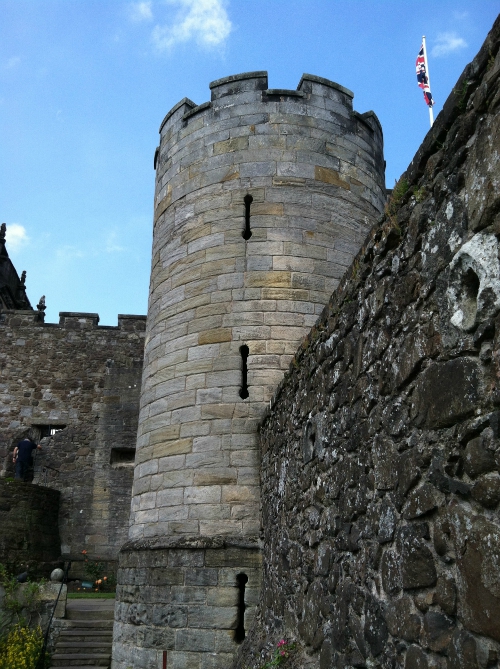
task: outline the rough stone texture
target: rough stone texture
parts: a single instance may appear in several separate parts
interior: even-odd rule
[[[6,481],[0,478],[0,563],[4,564],[10,571],[16,574],[26,571],[34,578],[47,577],[54,568],[60,565],[61,556],[58,517],[60,501],[60,492],[41,486],[31,485],[18,481]]]
[[[119,549],[126,540],[134,458],[144,338],[145,316],[119,316],[118,327],[98,327],[98,314],[61,313],[59,324],[45,324],[39,320],[38,313],[30,310],[4,311],[0,315],[0,463],[2,476],[13,477],[12,451],[20,438],[28,432],[38,441],[49,428],[65,428],[42,440],[42,449],[35,456],[34,482],[48,486],[61,492],[59,527],[62,545],[57,552],[67,558],[82,559],[81,552],[85,548],[91,558],[99,556],[105,560],[116,560]]]
[[[211,82],[211,102],[198,106],[185,98],[169,112],[160,129],[160,145],[155,156],[156,182],[152,269],[129,539],[147,546],[152,539],[176,541],[204,539],[255,543],[259,530],[259,455],[257,426],[301,339],[307,334],[383,208],[385,197],[382,131],[373,111],[362,115],[352,111],[352,92],[325,79],[304,74],[296,92],[268,89],[267,72],[252,72]],[[237,647],[233,639],[213,654],[217,633],[203,628],[225,630],[229,624],[222,613],[219,621],[208,597],[200,593],[200,601],[188,616],[176,612],[169,638],[169,667],[229,667]],[[138,603],[132,614],[142,625],[138,636],[121,613],[121,588],[118,597],[113,667],[126,669],[132,656],[137,667],[158,661],[156,621]],[[246,573],[246,549],[240,548],[231,559],[230,568]],[[172,608],[166,591],[157,593],[159,610]],[[208,549],[205,563],[197,567],[201,578],[211,578]],[[231,596],[216,582],[211,585],[215,600]],[[198,553],[185,550],[179,568],[185,569]],[[247,348],[247,389],[244,385],[242,346]],[[325,555],[316,567],[322,573],[329,558]]]
[[[260,585],[261,565],[261,551],[257,545],[233,545],[224,541],[186,540],[182,542],[150,540],[131,542],[122,549],[119,569],[113,645],[113,661],[115,666],[162,667],[163,651],[167,651],[167,666],[176,669],[184,667],[203,669],[210,667],[230,667],[237,645],[235,634],[239,619],[239,593],[237,576],[243,572],[248,578],[244,595],[243,627],[247,630],[253,623]]]
[[[261,427],[262,471],[263,586],[255,627],[244,643],[235,667],[261,667],[266,653],[280,638],[296,638],[301,648],[290,663],[291,667],[445,669],[498,667],[500,643],[499,403],[500,364],[499,265],[500,208],[499,127],[500,89],[500,18],[476,58],[466,69],[404,177],[406,183],[393,198],[319,320],[297,352]]]

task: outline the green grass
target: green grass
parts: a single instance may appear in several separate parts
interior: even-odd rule
[[[105,593],[99,592],[101,593],[91,592],[74,592],[66,594],[68,599],[115,599],[115,593]]]

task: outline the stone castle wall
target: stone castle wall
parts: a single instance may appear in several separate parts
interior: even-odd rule
[[[59,522],[63,556],[76,559],[85,548],[90,556],[113,560],[126,540],[136,436],[145,324],[145,316],[119,316],[119,327],[98,326],[99,315],[63,312],[59,324],[41,323],[36,311],[3,311],[0,317],[0,462],[3,476],[13,477],[12,451],[19,439],[29,432],[38,441],[48,429],[65,428],[42,440],[43,450],[36,453],[34,483],[42,483],[61,492]]]
[[[61,546],[58,523],[60,492],[49,488],[35,485],[26,485],[22,482],[0,479],[0,511],[1,515],[0,532],[0,563],[16,575],[27,570],[33,578],[48,577],[54,568],[60,566]]]
[[[376,227],[291,364],[261,428],[262,468],[263,587],[256,627],[246,642],[236,667],[258,668],[279,639],[296,640],[299,648],[287,666],[333,668],[473,669],[500,666],[500,520],[500,353],[500,170],[498,156],[500,149],[500,18],[476,58],[465,70],[389,203],[387,213]]]
[[[301,338],[306,335],[382,209],[385,195],[381,128],[373,112],[361,115],[352,110],[352,93],[332,81],[304,74],[297,90],[269,89],[266,72],[251,72],[212,82],[212,101],[198,106],[185,98],[170,111],[160,127],[161,141],[155,158],[157,167],[152,269],[129,543],[122,552],[121,565],[136,563],[138,576],[148,587],[130,596],[125,565],[120,570],[112,666],[125,669],[132,654],[137,667],[157,664],[166,650],[168,667],[212,667],[216,652],[218,666],[229,666],[240,641],[251,622],[259,572],[255,566],[248,574],[248,559],[255,565],[259,524],[259,457],[257,425]],[[169,564],[168,552],[183,548],[185,577],[182,601],[169,587],[153,588],[159,573],[151,562],[158,559]],[[232,595],[228,598],[226,576],[207,567],[225,545],[230,564]],[[191,566],[202,548],[205,568]],[[246,610],[239,609],[234,595],[242,591]],[[246,579],[244,590],[238,590],[238,579]],[[144,613],[137,617],[138,600]]]

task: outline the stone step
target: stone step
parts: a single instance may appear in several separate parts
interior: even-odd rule
[[[58,640],[56,647],[56,651],[62,653],[91,653],[94,651],[104,653],[110,650],[111,645],[111,641],[94,641],[92,640],[84,642],[76,641],[65,641]]]
[[[113,630],[113,619],[105,620],[101,620],[73,619],[71,620],[66,620],[66,625],[68,629],[72,629],[89,628],[104,630]]]
[[[105,609],[100,607],[90,608],[73,608],[67,607],[66,612],[66,619],[71,620],[113,620],[114,616],[114,608]]]
[[[56,652],[54,652],[51,658],[51,666],[56,667],[67,666],[71,667],[92,666],[109,667],[111,659],[111,653],[87,653],[83,654],[73,653],[58,653],[56,647]]]
[[[59,640],[63,642],[81,642],[91,641],[94,639],[98,642],[112,642],[112,627],[108,630],[104,629],[89,628],[80,629],[76,628],[60,631]]]

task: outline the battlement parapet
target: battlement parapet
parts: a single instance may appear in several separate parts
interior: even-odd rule
[[[86,330],[116,330],[141,332],[145,332],[146,322],[146,315],[132,315],[118,314],[118,326],[99,325],[100,318],[98,313],[76,312],[59,312],[59,323],[44,323],[40,318],[39,312],[34,310],[3,310],[0,314],[0,325],[15,327],[35,326],[49,329]]]
[[[325,108],[325,103],[320,100],[331,100],[342,106],[352,114],[352,101],[354,94],[351,90],[331,80],[307,73],[303,74],[296,89],[268,89],[268,73],[264,70],[233,75],[216,80],[208,84],[211,91],[211,100],[198,105],[186,97],[177,103],[165,116],[160,126],[159,132],[164,136],[176,123],[186,124],[189,119],[203,111],[211,109],[215,112],[231,107],[260,102],[284,102],[291,101],[303,102],[313,107]],[[236,99],[228,105],[227,97],[233,97]],[[381,124],[377,121],[379,128]]]

